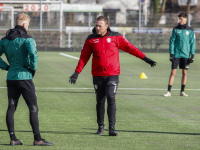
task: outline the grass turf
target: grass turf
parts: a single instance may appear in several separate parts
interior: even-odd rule
[[[93,89],[42,89],[47,87],[56,88],[56,87],[65,88],[93,88],[91,72],[91,59],[88,63],[79,77],[75,86],[68,83],[69,77],[74,71],[78,61],[74,59],[59,55],[59,52],[38,52],[39,59],[38,63],[38,67],[34,81],[38,98],[39,114],[40,128],[42,137],[51,142],[54,142],[55,145],[51,147],[33,147],[33,136],[29,120],[29,112],[24,100],[20,98],[17,110],[15,114],[15,124],[16,136],[23,141],[23,146],[10,147],[9,144],[10,139],[8,134],[5,120],[7,107],[7,93],[5,88],[0,88],[0,99],[1,103],[0,108],[0,149],[65,149],[89,150],[100,149],[115,149],[122,150],[129,149],[144,150],[148,149],[153,150],[167,150],[200,149],[199,141],[200,139],[200,111],[199,91],[189,89],[200,89],[199,84],[199,79],[200,69],[198,63],[200,61],[199,54],[196,54],[194,63],[190,65],[188,73],[188,79],[186,87],[186,92],[190,97],[179,97],[179,90],[173,90],[174,89],[180,89],[181,83],[181,70],[177,70],[174,84],[172,88],[172,93],[172,97],[166,98],[162,96],[166,91],[170,70],[169,54],[165,53],[146,53],[148,57],[156,61],[158,66],[152,68],[141,60],[126,53],[120,53],[121,71],[119,88],[116,96],[117,110],[117,118],[116,129],[118,133],[118,137],[108,137],[108,120],[105,113],[105,121],[106,129],[103,136],[94,135],[97,129],[95,103],[95,94]],[[0,71],[0,87],[6,87],[6,71]],[[149,79],[139,79],[140,72],[144,72]],[[79,57],[80,52],[65,52],[68,54]],[[143,88],[135,90],[121,89],[120,88]],[[158,90],[144,90],[144,88],[152,88]],[[1,57],[5,60],[5,56]]]

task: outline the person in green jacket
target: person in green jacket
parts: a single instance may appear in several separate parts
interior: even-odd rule
[[[171,73],[169,79],[168,89],[166,94],[163,95],[166,97],[170,97],[171,95],[171,89],[177,69],[177,68],[179,64],[179,68],[182,69],[182,73],[181,88],[180,96],[188,96],[184,91],[186,83],[187,77],[187,70],[189,69],[189,65],[191,62],[192,64],[194,60],[195,50],[195,34],[192,27],[190,27],[186,24],[187,22],[188,15],[185,13],[181,13],[178,15],[179,19],[179,24],[175,27],[173,29],[170,39],[169,50],[170,56],[170,60],[172,63]]]
[[[34,85],[32,81],[35,74],[35,70],[37,69],[37,62],[38,58],[35,40],[31,36],[27,34],[28,27],[30,22],[30,17],[24,13],[18,15],[16,19],[16,24],[15,28],[8,30],[5,37],[0,41],[0,56],[4,53],[6,57],[9,64],[8,64],[0,57],[0,69],[8,71],[7,78],[8,105],[6,120],[7,127],[9,132],[11,141],[10,140],[10,145],[23,145],[21,141],[16,138],[14,130],[14,113],[15,113],[20,95],[22,95],[29,109],[30,115],[30,123],[32,127],[34,136],[34,140],[33,145],[55,145],[52,143],[50,143],[41,138],[39,128],[38,111],[37,98]]]

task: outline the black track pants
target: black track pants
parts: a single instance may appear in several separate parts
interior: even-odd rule
[[[118,81],[119,79],[118,75],[116,76],[112,76],[98,77],[94,76],[93,78],[93,82],[96,94],[96,101],[97,121],[98,125],[104,125],[105,104],[105,100],[107,97],[107,111],[109,122],[109,129],[114,128],[115,128],[116,118],[116,108],[115,97],[118,85]]]
[[[14,132],[14,114],[16,110],[18,103],[18,102],[20,95],[22,95],[29,109],[30,118],[30,122],[34,134],[40,134],[39,127],[38,112],[37,99],[35,91],[35,88],[33,83],[32,80],[22,80],[16,81],[18,80],[11,81],[13,80],[7,80],[8,101],[8,107],[7,111],[6,120],[7,126],[9,133]]]

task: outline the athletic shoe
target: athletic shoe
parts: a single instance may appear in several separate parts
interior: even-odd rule
[[[23,143],[17,139],[16,141],[12,140],[11,139],[10,145],[14,146],[17,145],[23,145]]]
[[[104,126],[102,125],[101,127],[100,125],[96,134],[101,135],[104,133]]]
[[[118,135],[116,131],[114,130],[116,129],[110,129],[109,132],[109,136],[117,136]]]
[[[181,96],[183,96],[188,97],[188,96],[185,92],[181,92],[180,95]]]
[[[43,139],[39,141],[34,140],[33,145],[38,146],[53,146],[54,144],[55,143],[51,143],[44,140],[46,139]]]
[[[170,97],[171,95],[171,94],[168,90],[166,94],[163,95],[166,97]]]

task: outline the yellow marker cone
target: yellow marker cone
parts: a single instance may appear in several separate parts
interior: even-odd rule
[[[148,78],[144,72],[142,72],[139,77],[141,79],[147,79]]]

